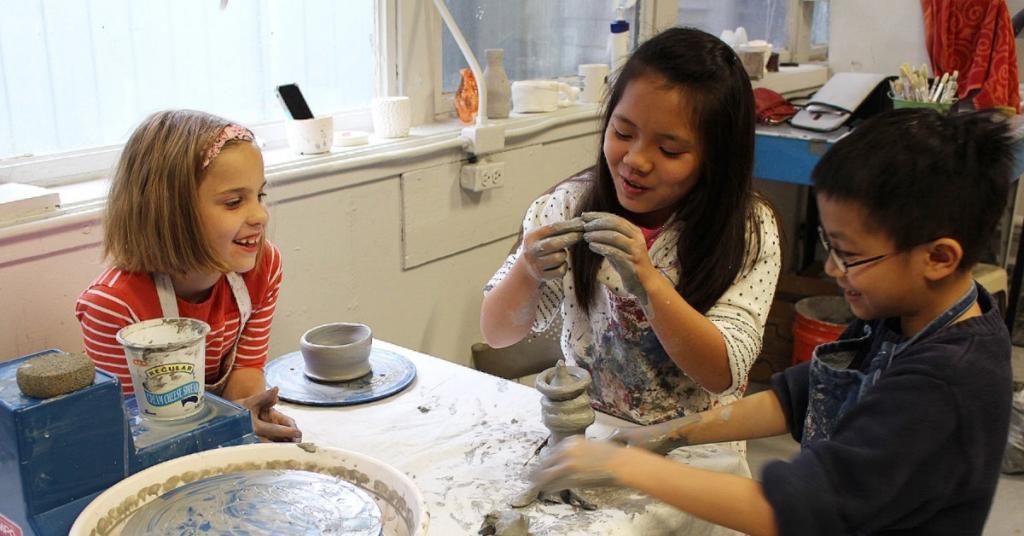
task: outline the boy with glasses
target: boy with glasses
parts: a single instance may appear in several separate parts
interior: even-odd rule
[[[980,534],[992,502],[1008,427],[1011,391],[1010,338],[993,298],[971,278],[971,271],[992,235],[1008,194],[1013,161],[1007,117],[988,113],[945,116],[931,110],[907,109],[884,113],[862,124],[824,156],[813,172],[828,274],[835,277],[857,319],[836,342],[818,346],[812,360],[773,376],[772,389],[705,412],[653,426],[617,430],[609,442],[574,439],[563,441],[533,477],[544,490],[615,485],[636,488],[698,516],[749,534]],[[692,468],[656,455],[680,446],[772,436],[789,431],[802,447],[796,459],[769,463],[759,482]]]

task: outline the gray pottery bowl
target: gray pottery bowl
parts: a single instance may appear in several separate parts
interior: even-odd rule
[[[371,371],[369,357],[371,352],[372,334],[370,327],[364,324],[338,322],[317,326],[304,333],[300,340],[300,348],[304,361],[306,375],[315,380],[328,381],[346,381],[364,376]]]

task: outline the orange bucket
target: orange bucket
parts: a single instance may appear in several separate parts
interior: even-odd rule
[[[811,359],[814,348],[821,344],[837,340],[854,317],[844,298],[837,296],[813,296],[799,300],[796,304],[793,325],[793,339],[792,362],[795,365]]]

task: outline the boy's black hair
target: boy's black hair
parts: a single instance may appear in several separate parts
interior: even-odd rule
[[[957,239],[964,251],[959,269],[965,270],[977,263],[998,222],[1007,199],[1014,159],[1008,117],[998,112],[988,111],[965,114],[943,114],[929,109],[901,109],[880,114],[861,124],[826,153],[811,173],[816,192],[836,200],[854,202],[865,208],[869,218],[868,225],[887,234],[901,251],[941,237]]]

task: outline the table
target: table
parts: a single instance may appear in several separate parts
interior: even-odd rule
[[[795,261],[800,272],[813,262],[818,241],[817,228],[819,222],[816,202],[813,196],[811,174],[818,162],[831,146],[851,132],[851,128],[844,126],[832,132],[822,133],[795,128],[786,123],[777,125],[756,125],[755,133],[754,178],[787,183],[797,185],[801,190],[801,194],[805,199],[805,214],[795,233],[801,236],[800,258]]]
[[[540,416],[540,393],[532,388],[489,375],[376,339],[373,344],[408,357],[417,366],[417,378],[408,389],[392,397],[364,405],[330,408],[304,406],[282,403],[279,410],[295,419],[307,441],[362,453],[386,462],[409,475],[416,482],[428,503],[431,535],[476,534],[487,512],[509,509],[507,501],[527,487],[525,463],[547,435]],[[712,535],[739,534],[693,517],[645,495],[625,489],[584,490],[583,494],[598,504],[598,510],[588,512],[565,505],[535,504],[519,510],[529,517],[532,534],[584,535],[603,534],[657,536],[663,534]],[[738,443],[679,448],[670,455],[693,466],[745,476],[751,475],[745,458],[735,450],[744,448]],[[596,423],[587,430],[590,437],[606,437],[613,428],[625,422],[600,413]]]
[[[851,132],[849,127],[844,126],[832,132],[821,133],[795,128],[788,124],[770,125],[757,124],[755,131],[754,178],[783,182],[805,186],[811,186],[811,173],[815,165],[831,146]]]

